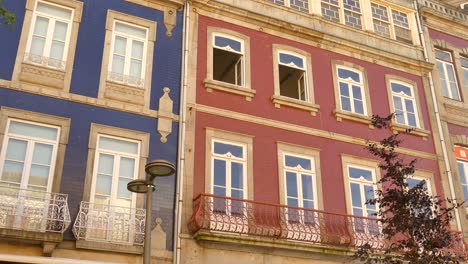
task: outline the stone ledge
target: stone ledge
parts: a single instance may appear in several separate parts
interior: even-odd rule
[[[334,114],[336,118],[337,121],[340,122],[344,119],[359,123],[365,124],[369,126],[369,128],[374,128],[374,126],[372,124],[372,118],[366,116],[353,113],[340,110],[334,110]]]
[[[63,239],[63,233],[41,232],[29,231],[13,229],[4,228],[0,228],[0,237],[12,239],[17,240],[24,240],[42,242],[48,242],[57,243],[62,241]]]
[[[409,133],[409,134],[414,135],[421,136],[423,140],[427,140],[428,136],[431,134],[430,131],[420,128],[412,127],[405,125],[395,123],[391,124],[391,128],[394,134],[407,131],[408,129],[412,129]]]
[[[294,108],[305,110],[310,112],[312,116],[316,116],[316,113],[319,111],[320,107],[319,105],[312,103],[303,101],[296,99],[283,96],[279,95],[273,95],[271,99],[273,103],[274,103],[276,108],[280,108],[282,104],[283,105]]]
[[[255,96],[256,92],[256,90],[251,89],[228,83],[218,81],[214,80],[205,80],[204,83],[205,87],[208,92],[212,92],[214,90],[230,93],[238,95],[245,96],[246,101],[251,101],[254,96]]]
[[[140,246],[128,244],[129,245],[123,244],[116,244],[103,241],[95,241],[77,240],[76,243],[76,248],[87,249],[96,250],[109,251],[122,253],[139,254],[143,254],[143,246]]]

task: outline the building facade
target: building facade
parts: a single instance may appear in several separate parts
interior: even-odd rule
[[[433,64],[427,58],[419,24],[418,7],[413,1],[335,0],[310,1],[304,0],[256,0],[246,1],[224,0],[203,1],[193,0],[189,9],[189,51],[187,84],[183,189],[182,226],[177,248],[181,248],[179,263],[349,263],[356,247],[367,242],[377,249],[384,244],[377,235],[379,228],[372,215],[378,208],[365,204],[377,187],[375,183],[380,176],[379,161],[364,148],[368,141],[377,141],[391,134],[413,128],[398,151],[407,160],[417,158],[416,171],[412,181],[426,180],[428,191],[435,195],[451,196],[448,176],[438,155],[442,149],[439,143],[436,109],[429,84]],[[389,130],[378,130],[371,125],[371,115],[387,116],[391,113],[397,113]]]
[[[163,263],[172,263],[174,214],[175,176],[156,180],[156,193],[152,209],[153,223],[145,223],[144,196],[130,193],[125,186],[130,180],[145,178],[144,165],[154,159],[163,159],[176,163],[177,159],[182,41],[182,0],[149,1],[143,0],[113,0],[109,1],[89,0],[6,0],[2,4],[16,15],[16,22],[11,28],[1,25],[0,74],[0,261],[38,263],[45,255],[55,259],[56,263],[81,263],[85,261],[141,263],[145,224],[154,225],[159,238],[155,243],[154,258]]]
[[[451,189],[453,196],[465,201],[468,196],[467,181],[468,177],[467,163],[468,143],[467,139],[468,133],[468,116],[467,112],[468,106],[468,14],[466,1],[448,1],[444,2],[426,1],[420,1],[420,13],[424,22],[423,26],[428,60],[435,65],[430,77],[431,81],[430,85],[433,90],[433,97],[437,102],[437,113],[440,125],[440,140],[444,159],[443,170],[450,181],[446,181],[447,189]],[[458,213],[458,220],[465,238],[468,237],[467,213],[465,205]]]

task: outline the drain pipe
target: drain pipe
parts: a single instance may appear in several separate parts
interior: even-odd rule
[[[446,142],[442,127],[441,120],[438,103],[436,97],[435,89],[433,79],[432,71],[430,71],[428,75],[430,88],[436,119],[437,126],[440,137],[440,141],[442,148],[443,155],[445,167],[448,179],[450,191],[451,198],[454,199],[456,198],[451,167],[449,162],[449,158],[446,145]],[[423,48],[425,61],[429,62],[426,44],[424,36],[423,27],[420,17],[418,1],[414,0],[414,6],[417,11],[416,20],[417,18],[417,26],[420,39]],[[455,211],[455,215],[457,227],[458,231],[462,231],[460,216],[458,209]]]
[[[179,264],[180,260],[181,242],[180,237],[182,225],[181,220],[182,222],[183,188],[184,182],[185,160],[185,138],[186,116],[186,98],[188,83],[187,75],[188,69],[188,53],[190,21],[190,5],[189,0],[186,0],[184,4],[182,42],[183,42],[181,58],[182,67],[181,76],[180,107],[180,114],[178,142],[178,156],[177,160],[178,166],[176,184],[175,209],[174,222],[174,235],[173,239],[175,247],[173,255],[173,264]]]

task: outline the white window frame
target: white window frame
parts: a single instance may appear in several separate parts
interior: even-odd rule
[[[460,58],[460,62],[462,73],[464,80],[465,93],[466,92],[468,92],[468,57],[466,56],[461,56]]]
[[[408,99],[412,101],[415,113],[415,118],[416,124],[415,128],[421,128],[421,125],[419,115],[419,107],[417,103],[416,97],[415,88],[414,86],[408,83],[402,81],[394,80],[390,80],[389,85],[391,100],[393,108],[393,111],[396,112],[395,103],[394,99],[392,98],[395,96],[400,97],[402,101],[403,112],[404,124],[398,123],[395,117],[395,122],[398,124],[404,125],[412,127],[414,126],[409,125],[406,107],[405,100]],[[403,93],[398,94],[393,91],[392,86],[393,83],[399,84],[407,87],[410,89],[413,96],[411,97]]]
[[[443,72],[438,71],[439,77],[439,81],[441,85],[441,89],[443,87],[442,80],[442,76],[445,80],[445,85],[447,88],[447,95],[449,96],[442,95],[445,97],[453,100],[460,101],[461,101],[461,97],[460,92],[458,81],[457,74],[455,67],[453,58],[453,54],[451,52],[439,49],[435,49],[435,52],[440,52],[448,54],[450,58],[450,61],[443,60],[436,57],[436,64],[441,63],[443,68]],[[454,75],[454,79],[457,92],[457,94],[456,95],[452,94],[452,90],[450,84],[447,68],[447,67],[451,67]],[[442,93],[443,95],[443,91],[441,91]]]
[[[458,159],[456,160],[457,164],[457,169],[458,171],[458,166],[460,166],[460,163],[464,168],[465,173],[463,176],[459,170],[460,181],[460,184],[462,188],[462,193],[463,197],[468,196],[468,193],[465,194],[465,187],[468,191],[468,160],[462,160]],[[468,204],[465,204],[465,206],[468,213]]]
[[[351,205],[350,203],[351,210],[352,212],[355,207],[354,205],[353,207],[353,200],[351,188],[351,183],[359,184],[360,188],[360,194],[362,199],[361,204],[361,209],[363,213],[362,217],[377,218],[377,216],[369,216],[367,212],[366,197],[366,195],[363,186],[366,185],[372,185],[374,189],[374,193],[377,189],[377,187],[375,183],[376,181],[376,175],[375,168],[369,167],[353,164],[348,164],[346,168],[347,170],[348,184],[347,188],[349,189],[350,199]],[[371,181],[364,180],[362,176],[360,179],[355,179],[350,177],[349,172],[351,167],[354,168],[362,170],[370,171],[371,173],[373,182]],[[378,211],[379,207],[378,203],[375,205],[376,209],[374,210]]]
[[[345,10],[343,2],[343,0],[335,0],[338,1],[338,5],[333,4],[328,2],[324,2],[323,0],[320,0],[320,7],[324,4],[338,8],[340,24],[341,24],[357,29],[357,28],[351,25],[348,25],[345,20]],[[363,4],[364,4],[362,0],[355,0],[359,2],[360,9],[360,13],[353,10],[346,9],[346,11],[348,11],[354,14],[359,14],[361,23],[361,30],[364,28],[365,20],[363,13]],[[334,22],[335,21],[329,20],[330,21]],[[323,14],[321,14],[322,16],[323,18]]]
[[[2,173],[6,157],[6,153],[9,139],[11,138],[20,140],[27,141],[26,155],[24,163],[23,172],[20,184],[17,188],[28,189],[29,175],[32,164],[32,158],[34,147],[32,144],[41,143],[53,146],[52,154],[47,186],[45,192],[51,192],[52,186],[54,179],[55,168],[57,160],[58,147],[61,135],[61,127],[46,124],[23,120],[13,118],[9,118],[7,122],[4,139],[3,138],[2,148],[0,156],[0,173]],[[12,121],[46,127],[48,127],[57,129],[57,136],[55,140],[50,140],[39,138],[24,136],[25,135],[9,134],[8,132],[11,122]]]
[[[111,41],[111,45],[109,53],[108,74],[108,80],[114,82],[121,83],[123,84],[140,88],[144,88],[146,79],[145,78],[147,58],[147,54],[149,35],[149,29],[145,27],[116,19],[113,20],[113,25]],[[126,39],[126,47],[124,65],[124,69],[122,78],[123,80],[116,79],[111,76],[116,73],[113,73],[112,71],[115,40],[117,36],[122,37]],[[142,55],[143,55],[142,60],[141,76],[139,78],[138,84],[133,84],[128,80],[135,77],[129,75],[130,72],[132,40],[140,41],[144,43]],[[115,30],[117,23],[123,24],[128,26],[145,30],[146,35],[145,39],[119,32]]]
[[[71,34],[73,25],[73,21],[75,13],[75,9],[68,7],[45,1],[36,1],[34,5],[33,17],[32,18],[27,42],[26,47],[26,53],[29,54],[28,56],[24,55],[24,62],[28,63],[35,64],[55,69],[65,70],[66,64],[66,58],[68,58],[70,39]],[[34,33],[34,28],[38,16],[44,17],[49,19],[47,34],[45,39],[44,50],[42,56],[42,62],[39,64],[32,61],[29,58],[30,54],[29,53],[31,46]],[[44,55],[50,55],[50,50],[52,45],[53,33],[53,29],[55,25],[55,21],[67,23],[67,30],[61,62],[59,68],[48,65],[49,57]],[[61,18],[56,17],[37,11],[37,6],[39,2],[43,3],[43,4],[57,7],[62,9],[66,9],[71,11],[70,19],[68,20]]]
[[[297,207],[304,208],[303,190],[301,174],[306,174],[312,176],[313,192],[313,199],[314,207],[309,209],[318,210],[318,198],[317,177],[314,157],[306,156],[288,152],[283,152],[282,158],[283,168],[283,173],[282,177],[284,186],[285,200],[286,205],[290,206],[287,202],[289,197],[287,191],[287,180],[286,173],[289,172],[296,174],[297,191],[298,197],[297,196],[298,203]],[[297,168],[288,167],[286,164],[286,156],[296,157],[309,160],[311,163],[311,170],[307,170],[303,168],[295,167]],[[304,221],[304,211],[299,209],[299,222],[302,224],[307,224],[308,222]],[[286,218],[288,221],[288,214],[286,214]]]
[[[383,37],[388,37],[384,35],[375,30],[375,27],[374,20],[379,21],[388,25],[389,27],[389,34],[388,38],[392,39],[397,40],[396,32],[395,27],[403,28],[410,31],[412,33],[413,31],[411,27],[410,15],[406,12],[392,8],[391,6],[386,6],[379,2],[375,2],[371,1],[370,3],[372,9],[372,4],[374,4],[378,6],[378,7],[385,8],[387,15],[389,19],[388,21],[383,20],[379,18],[374,17],[373,11],[371,14],[373,30],[379,35]],[[393,13],[394,11],[400,13],[405,14],[408,20],[408,28],[405,28],[394,23]],[[414,41],[412,39],[412,34],[411,37],[410,41]]]
[[[362,71],[352,68],[338,65],[336,68],[336,74],[338,82],[338,90],[339,96],[340,110],[360,115],[366,116],[368,115],[367,106],[367,96],[365,87],[364,78]],[[348,85],[349,91],[349,97],[350,101],[351,111],[345,110],[342,105],[341,100],[341,96],[342,98],[340,83],[344,83]],[[355,99],[353,93],[352,86],[357,86],[360,88],[361,92],[363,107],[363,113],[359,113],[355,111],[355,107],[354,102]],[[342,79],[339,75],[339,71],[340,69],[353,72],[358,74],[361,82],[356,82],[350,78],[346,79]]]
[[[119,175],[119,169],[120,159],[123,157],[135,158],[134,179],[138,179],[140,159],[141,141],[118,137],[105,134],[98,134],[97,137],[95,149],[96,150],[94,159],[94,163],[92,175],[92,181],[90,195],[90,203],[94,203],[94,199],[96,194],[96,185],[99,162],[99,158],[100,154],[112,155],[114,158],[118,157],[118,159],[114,160],[113,169],[112,182],[111,193],[109,197],[110,202],[109,206],[118,206],[115,202],[117,194]],[[138,144],[137,154],[133,154],[125,152],[113,151],[99,148],[99,141],[103,137],[136,143]],[[130,208],[136,208],[136,194],[131,192],[131,204]]]
[[[216,32],[215,31],[212,35],[212,43],[213,55],[214,53],[214,49],[217,49],[241,55],[241,70],[240,75],[241,73],[241,82],[237,83],[238,76],[237,67],[235,67],[235,79],[236,83],[231,85],[241,86],[239,87],[245,87],[246,85],[246,80],[245,82],[246,77],[245,60],[246,60],[245,47],[245,43],[243,39],[227,34]],[[216,46],[215,38],[218,36],[224,38],[230,39],[234,41],[239,42],[241,47],[241,51],[240,52],[236,51],[229,47],[230,46],[224,47]],[[212,62],[213,71],[214,73],[214,66],[215,68],[214,62]],[[216,81],[225,82],[218,80],[214,80]],[[213,58],[214,60],[214,55]]]
[[[303,80],[304,98],[300,98],[303,96],[302,95],[300,88],[301,88],[299,84],[298,83],[298,88],[297,86],[299,98],[295,98],[289,97],[288,98],[294,99],[305,102],[310,102],[308,82],[309,78],[309,75],[307,71],[307,58],[304,56],[300,54],[291,51],[285,50],[280,50],[282,49],[278,50],[276,56],[277,56],[278,64],[277,63],[278,71],[279,73],[279,66],[282,65],[291,68],[303,71]],[[300,67],[292,63],[289,64],[281,63],[280,58],[281,54],[284,54],[296,57],[302,59],[303,65],[305,67]],[[277,80],[280,86],[281,86],[280,81],[282,80]],[[280,91],[280,95],[284,97],[288,97],[287,96],[281,95]]]

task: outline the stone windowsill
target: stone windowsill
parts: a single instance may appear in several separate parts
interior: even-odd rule
[[[334,114],[336,118],[336,120],[340,122],[344,119],[355,122],[365,124],[369,126],[369,128],[374,128],[374,126],[372,124],[372,119],[371,117],[358,114],[340,110],[334,110]]]
[[[282,105],[294,108],[305,110],[310,112],[312,116],[315,116],[318,111],[319,111],[320,107],[319,105],[308,102],[303,101],[296,99],[283,96],[279,95],[273,95],[271,99],[272,99],[273,104],[274,102],[276,108],[280,108],[281,106]]]
[[[427,139],[430,134],[430,131],[420,128],[412,127],[405,125],[394,123],[392,123],[391,126],[392,131],[395,133],[405,132],[408,129],[413,129],[408,133],[410,134],[418,136],[421,136],[424,140],[428,140]]]
[[[205,87],[208,92],[212,92],[214,90],[230,93],[238,95],[245,96],[246,101],[251,101],[254,96],[255,96],[256,92],[255,90],[228,83],[223,82],[214,80],[208,80],[208,79],[204,81],[204,83]]]
[[[29,231],[14,229],[4,228],[0,228],[0,237],[7,238],[15,240],[26,240],[31,241],[48,242],[57,243],[63,241],[63,234],[61,233],[49,232],[41,232]]]
[[[143,254],[143,246],[128,244],[118,244],[102,241],[93,241],[81,240],[77,240],[76,243],[76,248],[87,249],[95,250],[110,251],[123,253],[138,254]]]

